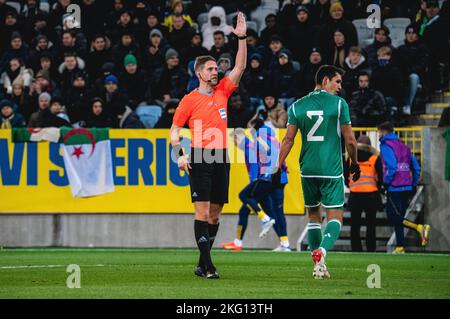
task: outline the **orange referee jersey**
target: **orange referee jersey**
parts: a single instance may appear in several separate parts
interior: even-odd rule
[[[220,81],[211,94],[201,93],[197,89],[184,96],[180,102],[174,115],[173,124],[182,127],[187,123],[191,131],[192,140],[191,147],[196,148],[219,149],[227,149],[227,110],[228,98],[237,87],[227,76]]]

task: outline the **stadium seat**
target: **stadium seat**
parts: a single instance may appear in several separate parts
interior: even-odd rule
[[[390,32],[390,37],[392,41],[392,46],[397,47],[403,44],[404,42],[405,37],[405,33],[404,33],[406,28],[411,22],[409,18],[392,18],[390,19],[386,19],[383,23],[385,26],[389,28]]]
[[[40,4],[40,8],[41,10],[47,12],[47,14],[50,10],[50,4],[47,2],[41,2]]]
[[[226,17],[226,22],[228,25],[232,25],[232,21],[234,17],[238,15],[238,12],[233,12],[235,13],[227,14]]]
[[[360,47],[363,48],[372,43],[374,39],[374,29],[368,28],[367,25],[366,19],[357,19],[352,21],[352,22],[355,27],[357,31],[358,41]]]
[[[258,32],[258,26],[256,22],[254,21],[247,21],[247,28],[250,29],[254,30],[254,31]]]
[[[280,5],[279,0],[262,0],[261,3],[261,7],[265,9],[270,9],[278,11]]]
[[[202,25],[208,22],[208,12],[204,12],[206,13],[200,13],[197,17],[197,22],[199,26],[199,29],[201,29]]]
[[[137,107],[136,112],[136,113],[139,117],[140,121],[143,123],[146,128],[154,128],[154,127],[160,118],[162,114],[162,109],[160,106],[156,105],[142,105]]]
[[[21,6],[20,2],[14,1],[7,1],[6,4],[14,8],[17,12],[19,15],[21,12]]]
[[[292,62],[293,67],[295,71],[300,71],[300,69],[301,67],[299,62],[294,60]]]

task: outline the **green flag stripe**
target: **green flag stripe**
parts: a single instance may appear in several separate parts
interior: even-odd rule
[[[109,140],[109,128],[97,128],[87,129],[83,128],[77,129],[63,127],[61,130],[61,138],[60,142],[66,145],[75,145],[96,143],[102,141]]]
[[[13,143],[18,143],[29,142],[30,140],[31,134],[28,130],[28,128],[14,128],[11,130],[12,134],[12,139]]]

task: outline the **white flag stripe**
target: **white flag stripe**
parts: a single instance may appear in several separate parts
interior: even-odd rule
[[[60,135],[60,130],[61,129],[52,127],[50,128],[46,128],[35,130],[31,133],[30,140],[36,142],[44,140],[56,143],[59,141]]]
[[[114,187],[112,171],[112,163],[110,147],[110,140],[102,141],[95,144],[95,150],[91,156],[92,144],[68,145],[61,144],[65,166],[69,181],[73,197],[86,197],[99,195],[114,192]]]

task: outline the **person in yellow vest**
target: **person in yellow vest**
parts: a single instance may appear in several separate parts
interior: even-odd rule
[[[351,241],[352,251],[363,251],[362,247],[360,233],[362,221],[361,217],[364,210],[366,218],[366,246],[368,252],[376,252],[376,212],[382,207],[381,196],[379,191],[383,180],[382,176],[383,172],[381,159],[378,155],[376,150],[371,146],[371,142],[368,136],[362,135],[357,139],[358,145],[358,161],[361,171],[360,179],[354,182],[349,174],[350,162],[349,158],[344,165],[344,174],[345,182],[350,191],[350,195],[348,201],[348,208],[351,213]]]

